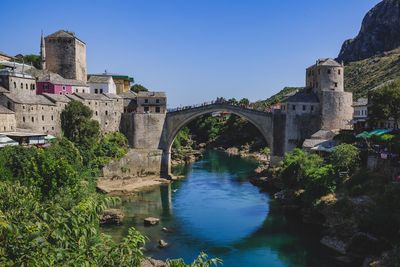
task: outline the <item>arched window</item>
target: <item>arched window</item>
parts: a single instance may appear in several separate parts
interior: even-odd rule
[[[44,121],[44,115],[42,115],[42,121]]]
[[[105,115],[108,115],[108,111],[105,111]]]
[[[21,83],[20,88],[23,89],[23,83]]]
[[[28,89],[28,85],[27,82],[25,88]]]
[[[51,116],[51,120],[55,119],[54,118],[52,114]]]

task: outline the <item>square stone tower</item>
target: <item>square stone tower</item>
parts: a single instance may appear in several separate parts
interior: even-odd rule
[[[46,69],[56,73],[67,79],[74,79],[86,82],[87,78],[86,51],[86,44],[75,36],[76,35],[72,32],[60,30],[45,37],[45,42],[44,46],[45,50],[45,57]]]

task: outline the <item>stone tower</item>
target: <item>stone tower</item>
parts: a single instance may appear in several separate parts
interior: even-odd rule
[[[344,92],[344,65],[339,63],[332,59],[318,59],[315,65],[313,65],[306,70],[306,87],[311,88],[318,98],[320,103],[321,123],[321,129],[325,130],[340,129],[346,129],[351,128],[351,123],[353,111],[352,104],[352,93],[348,92]]]
[[[45,46],[45,42],[43,34],[43,32],[42,30],[41,37],[40,49],[41,65],[41,69],[44,70],[46,69],[46,63]]]
[[[78,80],[86,82],[87,78],[86,53],[86,44],[75,36],[76,35],[72,32],[60,30],[45,37],[45,60],[46,69],[50,71],[58,74],[65,78]]]

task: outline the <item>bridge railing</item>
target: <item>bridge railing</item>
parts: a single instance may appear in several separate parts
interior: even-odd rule
[[[227,105],[244,109],[261,112],[265,113],[269,113],[273,112],[273,109],[271,108],[254,107],[252,104],[246,105],[238,103],[234,103],[229,101],[224,100],[226,101],[217,100],[219,101],[214,101],[206,102],[199,104],[184,106],[173,108],[171,108],[167,109],[168,114],[169,113],[182,111],[204,107],[214,105]]]

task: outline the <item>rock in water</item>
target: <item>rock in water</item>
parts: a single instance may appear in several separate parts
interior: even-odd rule
[[[144,224],[148,226],[150,226],[155,225],[159,223],[160,219],[153,217],[148,217],[144,219]]]
[[[169,245],[168,244],[168,243],[161,239],[158,241],[159,247],[160,248],[164,248]]]
[[[392,50],[400,46],[400,0],[384,0],[379,3],[366,14],[362,22],[362,25],[359,34],[353,39],[346,40],[343,44],[337,60],[342,61],[346,63],[365,59],[384,52]]]
[[[108,209],[104,211],[100,219],[100,224],[103,225],[115,224],[117,225],[121,224],[124,217],[122,210],[118,209]]]

